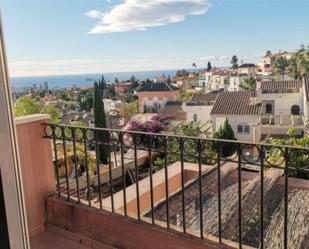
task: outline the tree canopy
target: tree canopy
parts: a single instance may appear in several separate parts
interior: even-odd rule
[[[90,112],[93,106],[93,89],[89,89],[85,90],[80,90],[77,95],[77,102],[79,106],[79,110],[81,111],[86,110],[84,111]]]
[[[23,116],[28,115],[35,114],[40,112],[40,107],[38,103],[31,98],[31,96],[23,96],[18,99],[17,100],[14,105],[14,112],[15,116]]]
[[[184,69],[180,70],[179,69],[176,73],[176,76],[179,77],[184,77],[189,75],[189,72]]]
[[[273,67],[276,73],[279,73],[280,75],[284,75],[285,71],[289,64],[289,60],[286,58],[281,56],[277,58],[274,62]]]
[[[232,67],[233,69],[237,69],[238,67],[238,59],[236,55],[233,55],[231,61]]]
[[[208,61],[207,68],[207,72],[211,71],[212,69],[211,63],[212,62]]]
[[[248,77],[250,78],[245,78],[243,84],[242,82],[239,86],[241,90],[246,91],[255,91],[256,89],[256,79],[252,77]]]
[[[31,96],[23,96],[16,100],[16,101],[14,105],[14,114],[16,117],[29,115],[41,113],[44,114],[49,114],[51,122],[56,123],[58,123],[59,119],[59,112],[57,107],[53,105],[44,106],[39,102],[32,99]]]
[[[237,140],[234,134],[234,132],[230,124],[229,125],[228,119],[225,119],[223,126],[220,127],[218,131],[214,133],[213,138],[219,139],[230,140]],[[236,149],[236,144],[232,143],[223,143],[221,151],[223,157],[227,157],[232,155],[235,153]]]
[[[309,76],[309,47],[306,48],[306,47],[302,45],[300,49],[289,59],[288,59],[284,57],[278,57],[275,61],[273,65],[272,65],[275,71],[281,75],[285,75],[285,74],[294,79],[300,79],[304,77]]]
[[[296,169],[289,169],[289,176],[299,178],[305,179],[309,179],[309,171],[308,173],[309,165],[309,155],[306,151],[302,150],[290,150],[289,154],[291,165],[289,166]],[[271,138],[267,139],[266,143],[276,145],[286,145],[298,147],[309,147],[309,136],[299,137],[295,137],[296,131],[293,129],[289,129],[287,133],[290,138]],[[274,149],[269,151],[272,153],[267,153],[267,161],[273,163],[275,166],[277,162],[282,162],[284,158],[283,150],[276,150]]]
[[[103,100],[102,97],[102,93],[99,85],[96,81],[94,84],[94,123],[96,128],[106,128],[106,119]],[[108,164],[108,159],[107,146],[103,144],[99,144],[98,147],[97,152],[99,157],[99,161],[104,164]],[[107,143],[108,139],[108,133],[105,131],[100,131],[96,130],[95,134],[96,140],[100,142]]]
[[[44,106],[40,112],[45,114],[49,114],[50,116],[51,121],[54,123],[58,123],[59,121],[59,113],[58,109],[55,106],[51,105],[47,105],[49,106]]]

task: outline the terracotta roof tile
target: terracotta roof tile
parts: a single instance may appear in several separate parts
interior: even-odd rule
[[[161,114],[166,115],[172,115],[174,120],[186,120],[187,118],[186,113],[182,108],[182,102],[178,101],[169,101],[165,106],[160,112]]]
[[[194,95],[190,101],[191,102],[214,102],[216,99],[218,95],[219,94],[209,93],[200,93],[195,95]]]
[[[245,63],[241,65],[240,64],[239,68],[252,68],[256,67],[256,65],[252,63]]]
[[[264,90],[278,90],[295,89],[300,89],[302,86],[302,81],[300,80],[290,80],[288,81],[262,81],[261,84],[261,89]]]
[[[151,83],[147,84],[140,89],[139,92],[149,92],[154,91],[158,92],[171,91],[176,91],[179,89],[174,86],[170,85],[167,83],[163,83],[159,82],[161,83]]]
[[[251,98],[256,96],[256,94],[255,93],[247,92],[224,92],[219,94],[213,107],[211,114],[216,115],[259,115],[261,110],[261,105],[259,104],[251,104]]]

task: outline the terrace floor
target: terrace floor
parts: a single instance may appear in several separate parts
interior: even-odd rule
[[[45,231],[32,238],[30,244],[31,242],[31,249],[67,249],[71,248],[78,249],[89,249],[90,247],[85,246],[81,244],[67,239],[49,231]]]
[[[39,234],[30,240],[31,248],[32,249],[88,249],[92,248],[105,249],[116,249],[114,248],[109,246],[105,246],[101,244],[100,246],[87,246],[69,239],[50,231],[44,231]]]

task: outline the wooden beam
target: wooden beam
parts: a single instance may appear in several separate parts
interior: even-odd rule
[[[308,119],[307,121],[304,115],[302,115],[302,120],[305,127],[308,127]]]
[[[258,125],[260,125],[262,121],[262,116],[260,116],[258,121]]]
[[[291,120],[292,126],[295,126],[293,115],[289,116],[291,117]]]

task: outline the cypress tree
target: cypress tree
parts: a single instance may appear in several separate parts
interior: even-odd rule
[[[168,75],[167,82],[167,84],[171,84],[171,79],[170,75]]]
[[[207,66],[207,70],[209,73],[212,69],[212,67],[210,61],[209,60]]]
[[[234,134],[234,132],[227,119],[226,118],[224,123],[216,133],[214,133],[213,138],[219,139],[232,140],[237,140]],[[221,152],[223,157],[228,157],[234,154],[236,150],[236,144],[234,143],[228,143],[228,142],[223,144]]]
[[[104,97],[104,91],[106,88],[106,82],[104,77],[102,74],[101,79],[100,81],[99,79],[99,86],[100,92],[102,97]]]
[[[105,115],[104,104],[102,98],[104,91],[104,89],[100,89],[100,85],[96,82],[94,84],[94,123],[96,128],[106,128],[106,119]],[[106,164],[108,163],[108,157],[107,146],[103,144],[99,144],[97,150],[98,154],[98,158],[101,163]],[[106,131],[95,131],[95,136],[98,142],[102,142],[107,143],[108,137],[108,132]]]

